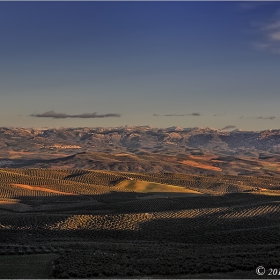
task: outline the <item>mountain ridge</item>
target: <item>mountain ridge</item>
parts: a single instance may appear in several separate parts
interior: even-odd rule
[[[204,127],[186,128],[180,128],[176,126],[167,128],[156,128],[149,126],[123,126],[119,127],[51,128],[42,130],[31,128],[14,128],[0,127],[0,167],[6,167],[61,168],[83,168],[107,170],[141,172],[175,172],[207,174],[211,172],[222,172],[226,174],[248,174],[278,176],[280,169],[280,130],[274,129],[259,131],[244,131],[236,130],[228,131]]]

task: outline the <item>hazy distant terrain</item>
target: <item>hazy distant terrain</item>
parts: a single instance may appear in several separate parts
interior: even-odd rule
[[[184,128],[175,127],[160,129],[150,127],[136,126],[130,127],[126,126],[115,128],[72,128],[44,129],[0,128],[0,167],[71,168],[80,168],[104,170],[138,172],[171,172],[201,174],[261,175],[278,176],[280,170],[279,166],[280,156],[280,130],[267,130],[258,132],[250,131],[228,131],[206,128]]]

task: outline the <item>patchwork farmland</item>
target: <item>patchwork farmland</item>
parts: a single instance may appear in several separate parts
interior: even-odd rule
[[[50,254],[52,262],[46,277],[63,278],[137,277],[160,277],[207,278],[211,277],[222,278],[258,277],[255,271],[257,266],[276,267],[280,256],[280,178],[262,176],[258,177],[227,175],[193,175],[170,173],[137,173],[72,169],[0,169],[0,260],[4,263],[11,255],[24,258],[32,255],[44,256]],[[8,277],[4,273],[1,278]]]

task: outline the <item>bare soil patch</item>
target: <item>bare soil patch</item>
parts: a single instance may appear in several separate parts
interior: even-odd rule
[[[216,155],[208,155],[198,156],[190,155],[189,157],[194,159],[201,160],[210,160]]]
[[[185,160],[180,162],[181,163],[194,167],[210,170],[218,171],[222,171],[222,169],[221,168],[210,165],[203,164],[193,161],[189,160]]]
[[[36,190],[52,193],[67,195],[72,195],[77,196],[78,194],[73,193],[63,192],[55,190],[54,190],[47,188],[33,186],[22,184],[12,184],[13,186],[18,187],[19,187],[31,190]]]
[[[20,155],[25,155],[38,154],[34,152],[22,151],[9,151],[9,154]]]

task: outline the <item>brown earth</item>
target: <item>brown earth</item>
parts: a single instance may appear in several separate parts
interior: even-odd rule
[[[31,190],[37,190],[45,192],[60,194],[67,195],[72,195],[77,196],[78,194],[73,193],[63,192],[55,190],[50,189],[48,188],[32,186],[23,184],[12,184],[12,186],[23,188]]]
[[[204,169],[216,171],[222,171],[222,169],[221,168],[210,165],[202,164],[201,163],[190,160],[183,160],[185,161],[181,161],[181,163],[194,167]]]

